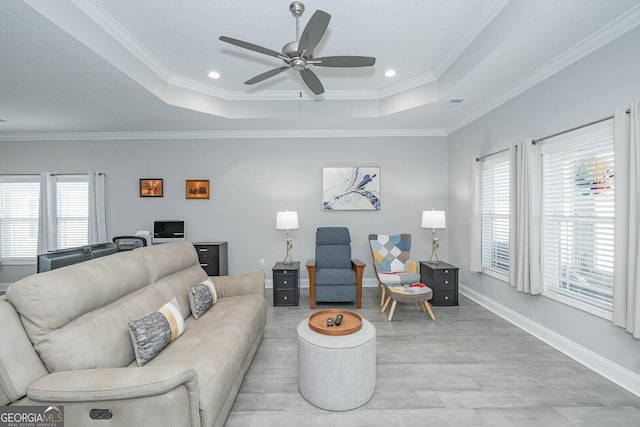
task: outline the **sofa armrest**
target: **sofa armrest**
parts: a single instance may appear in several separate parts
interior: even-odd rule
[[[219,297],[223,297],[236,296],[250,294],[258,294],[264,297],[265,288],[264,279],[265,281],[265,276],[264,272],[251,273],[225,276],[214,276],[210,277],[214,284]]]
[[[33,400],[47,402],[69,402],[122,400],[158,395],[172,390],[180,386],[184,386],[190,396],[189,400],[197,410],[199,403],[198,381],[195,372],[188,367],[181,365],[158,365],[154,366],[123,368],[87,369],[68,371],[60,371],[45,376],[35,381],[28,387],[27,396]]]
[[[365,263],[357,259],[352,259],[352,268],[356,273],[356,289],[357,293],[356,302],[356,307],[361,309],[362,305],[362,282],[364,269],[367,265]]]

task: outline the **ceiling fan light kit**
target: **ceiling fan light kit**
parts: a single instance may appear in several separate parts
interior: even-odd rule
[[[289,69],[298,71],[307,87],[316,95],[324,94],[324,88],[318,77],[311,69],[309,65],[329,67],[364,67],[373,66],[377,60],[373,57],[357,56],[334,56],[313,58],[313,51],[324,35],[332,16],[321,10],[316,10],[300,36],[299,29],[299,18],[305,11],[304,3],[295,1],[290,4],[289,8],[291,13],[296,19],[296,40],[285,44],[281,53],[264,47],[240,40],[225,36],[220,36],[218,40],[246,49],[270,56],[282,59],[286,65],[268,71],[258,75],[246,81],[245,84],[252,85],[277,75]]]

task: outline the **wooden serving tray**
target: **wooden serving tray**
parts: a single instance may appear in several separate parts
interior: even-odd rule
[[[335,309],[326,309],[315,312],[309,316],[309,327],[314,331],[322,334],[335,336],[342,335],[347,335],[356,332],[362,328],[362,318],[357,314],[351,311]],[[343,320],[339,326],[335,325],[331,327],[327,327],[327,318],[332,317],[335,319],[338,314],[343,314]]]

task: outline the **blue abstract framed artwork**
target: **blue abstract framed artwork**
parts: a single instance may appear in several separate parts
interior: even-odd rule
[[[380,167],[328,167],[323,169],[322,184],[323,210],[328,211],[363,210],[380,210]]]

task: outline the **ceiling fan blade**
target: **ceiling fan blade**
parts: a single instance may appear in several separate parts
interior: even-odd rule
[[[220,36],[219,40],[250,50],[270,56],[276,57],[287,61],[290,59],[281,53],[270,49],[247,42],[225,36]]]
[[[305,83],[314,94],[319,95],[324,93],[324,88],[316,74],[308,68],[300,71],[302,78]]]
[[[299,41],[298,48],[298,52],[301,53],[305,50],[305,56],[312,54],[315,48],[322,38],[325,33],[331,18],[331,15],[321,10],[317,10],[312,16],[304,29]]]
[[[327,57],[314,58],[308,62],[316,66],[335,67],[363,67],[372,66],[376,63],[376,58],[372,57],[358,56],[331,56]]]
[[[291,67],[287,66],[284,66],[279,68],[273,69],[258,75],[244,82],[244,84],[249,85],[251,85],[262,81],[281,73],[282,72],[287,70]]]

